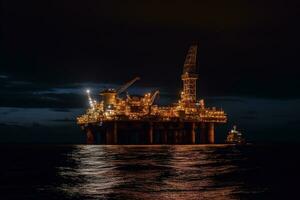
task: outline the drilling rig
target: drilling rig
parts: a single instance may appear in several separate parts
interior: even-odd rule
[[[77,117],[77,124],[80,125],[86,134],[88,144],[213,144],[215,141],[214,125],[220,123],[227,123],[227,118],[226,114],[222,109],[210,108],[206,107],[203,99],[197,99],[197,81],[198,77],[197,70],[197,46],[193,45],[189,49],[185,60],[181,77],[183,84],[183,90],[181,91],[179,100],[175,103],[169,106],[162,106],[154,105],[155,100],[159,94],[159,90],[145,94],[141,96],[132,96],[127,93],[126,98],[122,98],[118,95],[125,91],[140,78],[136,77],[122,86],[118,89],[107,89],[100,92],[101,101],[99,103],[91,99],[90,93],[88,90],[88,98],[90,103],[90,107],[84,115]]]

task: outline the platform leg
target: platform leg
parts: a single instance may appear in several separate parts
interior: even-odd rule
[[[174,130],[174,144],[179,144],[180,140],[179,137],[180,137],[179,132],[178,130]]]
[[[106,144],[117,144],[118,140],[117,142],[117,123],[115,122],[114,121],[111,125],[110,123],[106,129]]]
[[[148,139],[147,143],[149,144],[153,144],[153,123],[151,122],[150,121],[149,126],[147,138]]]
[[[163,130],[162,133],[162,144],[167,144],[168,140],[168,134],[167,130]]]
[[[190,132],[191,140],[191,144],[195,144],[196,140],[196,129],[195,131],[196,127],[194,121],[192,124],[191,122],[191,127],[189,128],[191,128]]]
[[[200,143],[202,144],[206,144],[207,142],[206,130],[206,126],[205,123],[200,123]]]
[[[117,144],[118,142],[118,136],[117,132],[118,132],[117,124],[115,121],[113,124],[113,144]]]
[[[208,143],[210,144],[214,144],[215,140],[214,127],[214,123],[209,123],[208,126]]]
[[[91,128],[87,128],[86,133],[87,144],[94,144],[95,142],[95,137],[93,132]]]

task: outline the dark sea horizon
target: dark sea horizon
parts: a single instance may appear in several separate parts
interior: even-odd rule
[[[217,145],[83,145],[7,145],[0,145],[1,164],[0,169],[0,199],[109,199],[224,199],[297,199],[299,195],[298,189],[300,174],[300,159],[298,155],[300,147],[296,144],[251,145],[241,146]]]

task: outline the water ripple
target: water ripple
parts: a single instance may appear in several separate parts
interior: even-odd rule
[[[205,146],[106,146],[76,146],[72,153],[67,155],[67,158],[77,164],[70,166],[59,167],[59,175],[68,181],[78,181],[74,184],[63,183],[59,188],[70,196],[80,195],[82,197],[89,199],[177,199],[210,199],[214,198],[223,199],[237,199],[236,192],[242,189],[243,183],[238,181],[223,180],[223,182],[219,182],[218,178],[237,172],[239,167],[233,162],[240,157],[240,152],[231,150],[227,151],[222,147],[217,146],[213,147]]]

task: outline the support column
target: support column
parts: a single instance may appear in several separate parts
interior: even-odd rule
[[[206,144],[207,143],[206,130],[205,131],[206,126],[205,128],[205,123],[203,122],[201,123],[200,124],[200,143],[202,144]]]
[[[165,128],[162,132],[162,144],[167,144],[168,140],[167,136],[168,134],[167,130]]]
[[[113,122],[110,124],[108,124],[108,127],[106,129],[106,144],[117,144],[117,122]]]
[[[210,144],[214,144],[214,138],[215,140],[214,131],[214,123],[209,123],[208,126],[208,143]]]
[[[190,129],[191,128],[190,132],[191,131],[190,133],[191,137],[191,144],[195,144],[196,140],[196,132],[195,128],[196,130],[195,122],[192,122],[191,125]]]
[[[95,142],[95,137],[93,132],[91,128],[89,127],[87,128],[86,129],[86,134],[87,144],[94,144]]]
[[[113,123],[113,144],[117,144],[118,143],[118,139],[117,130],[118,130],[117,126],[117,122],[115,120]]]
[[[106,144],[111,144],[112,143],[111,140],[112,136],[110,131],[110,127],[108,127],[110,126],[106,127],[106,134],[105,132],[106,136]]]
[[[149,122],[149,126],[148,133],[147,138],[148,136],[147,140],[148,139],[147,143],[149,144],[153,144],[153,123],[151,122]]]
[[[177,129],[173,131],[174,137],[174,144],[179,144],[180,142],[180,134],[178,130]]]
[[[183,129],[181,129],[177,132],[179,132],[179,144],[185,144],[185,133]]]

